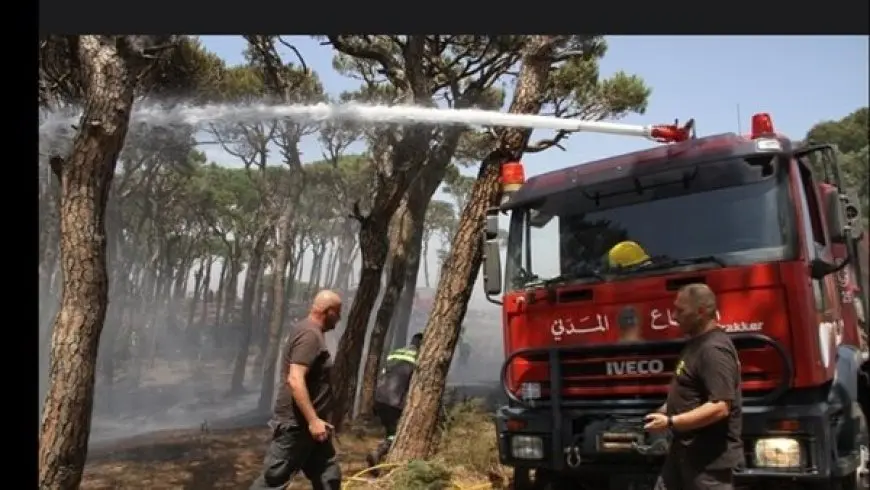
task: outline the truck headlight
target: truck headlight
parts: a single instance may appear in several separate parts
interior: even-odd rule
[[[526,400],[535,400],[541,398],[541,384],[537,382],[525,382],[520,385],[520,393],[521,399]]]
[[[801,466],[802,453],[799,441],[793,438],[781,437],[783,438],[764,438],[756,441],[754,450],[755,460],[755,465],[759,467],[772,468],[797,468]]]
[[[534,460],[538,460],[543,459],[543,446],[542,439],[537,436],[516,435],[511,437],[511,453],[513,457],[517,459]]]

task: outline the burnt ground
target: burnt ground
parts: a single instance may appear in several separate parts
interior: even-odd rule
[[[226,429],[168,430],[105,444],[96,444],[90,451],[82,485],[82,490],[125,489],[129,488],[202,490],[215,489],[247,489],[260,470],[263,456],[268,441],[269,429],[262,423],[254,427]],[[346,478],[365,468],[364,455],[378,443],[379,435],[375,429],[355,429],[339,437],[337,445],[341,467]],[[287,488],[292,489],[311,488],[305,479],[300,476]]]
[[[269,430],[262,416],[249,414],[220,421],[210,422],[210,426],[192,430],[167,430],[109,442],[92,444],[81,488],[85,490],[133,489],[169,490],[247,489],[258,474],[269,437]],[[494,427],[489,414],[472,404],[460,404],[451,411],[448,426],[434,459],[450,471],[454,489],[478,490],[504,488],[508,484],[506,470],[499,466]],[[350,427],[337,438],[336,446],[346,488],[391,489],[406,485],[390,483],[390,477],[368,481],[350,478],[366,467],[364,456],[377,445],[382,433],[376,426],[358,424]],[[291,490],[312,488],[300,474],[287,488]]]
[[[81,488],[86,490],[107,489],[172,489],[195,490],[220,489],[247,489],[260,470],[269,435],[266,416],[249,412],[255,406],[259,391],[253,388],[233,396],[227,393],[232,364],[219,358],[194,361],[157,359],[154,364],[143,369],[137,381],[128,383],[123,377],[116,380],[112,398],[101,397],[98,389],[88,460]],[[461,410],[443,448],[436,457],[451,471],[454,482],[462,488],[484,489],[494,473],[497,481],[503,475],[495,449],[496,439],[490,411],[479,406],[470,410]],[[367,426],[351,427],[339,436],[336,444],[344,477],[348,478],[365,468],[365,454],[377,445],[381,433],[378,427]],[[483,399],[492,404],[492,383],[466,385],[455,401],[471,397]],[[383,479],[370,486],[355,480],[351,488],[388,489],[391,485]],[[300,476],[287,488],[294,489],[310,488],[310,484]],[[256,379],[251,364],[247,378]],[[481,438],[481,433],[492,434]]]

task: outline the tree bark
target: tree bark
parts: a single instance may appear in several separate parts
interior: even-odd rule
[[[381,289],[381,278],[388,254],[389,242],[388,234],[390,217],[394,215],[410,184],[422,169],[429,140],[429,131],[422,128],[408,128],[401,142],[395,146],[390,165],[394,171],[391,179],[380,178],[375,190],[371,213],[365,217],[356,213],[360,224],[359,241],[363,264],[357,289],[347,319],[345,330],[339,342],[334,369],[334,379],[344,380],[342,384],[336,387],[332,422],[337,430],[341,429],[345,417],[352,408],[356,393],[360,365],[369,319]]]
[[[198,324],[201,329],[205,329],[208,324],[208,318],[209,304],[214,303],[214,295],[211,289],[211,274],[214,263],[213,255],[209,255],[206,260],[206,265],[203,282],[203,289],[201,317],[200,318]]]
[[[396,214],[397,224],[390,237],[390,264],[388,275],[388,281],[376,315],[375,322],[369,335],[368,346],[368,351],[364,368],[362,385],[360,393],[360,415],[366,416],[372,413],[376,383],[380,359],[389,325],[396,302],[401,294],[406,268],[406,235],[410,234],[410,227],[406,224],[408,211],[406,203],[402,204]]]
[[[293,253],[292,221],[294,205],[288,203],[278,222],[278,247],[276,253],[273,273],[272,294],[274,299],[270,316],[268,336],[260,395],[258,402],[258,410],[265,412],[271,408],[274,391],[274,381],[280,341],[286,310],[286,302],[281,300],[285,294],[285,276],[288,263]]]
[[[330,287],[340,290],[345,290],[347,286],[352,269],[353,261],[353,254],[356,247],[356,238],[354,231],[353,223],[348,219],[344,224],[338,243],[338,263],[334,281]]]
[[[424,237],[422,244],[422,254],[421,259],[423,268],[424,276],[424,283],[426,288],[428,289],[431,287],[430,282],[430,277],[428,265],[429,237]]]
[[[220,271],[217,291],[215,295],[215,308],[213,322],[213,334],[216,341],[218,340],[219,336],[217,331],[221,323],[221,318],[224,302],[225,290],[227,286],[229,266],[229,260],[228,255],[222,258],[222,263]]]
[[[408,334],[416,292],[416,287],[421,265],[424,229],[424,222],[426,209],[422,206],[411,206],[411,217],[414,228],[414,234],[408,253],[408,264],[406,272],[405,283],[393,320],[390,349],[395,349],[404,345],[408,340]]]
[[[527,144],[531,130],[510,128],[500,130],[498,146],[482,163],[471,197],[460,217],[453,243],[463,246],[452,246],[441,272],[433,308],[426,327],[418,361],[418,366],[412,379],[407,402],[388,461],[396,462],[427,458],[436,446],[437,419],[447,376],[459,335],[460,328],[480,265],[482,254],[481,236],[484,228],[486,209],[498,203],[500,165],[509,158],[518,158]],[[552,60],[553,36],[532,36],[524,50],[513,100],[509,112],[514,113],[537,114],[541,107],[541,95],[547,83]]]
[[[56,318],[52,339],[49,387],[44,407],[39,444],[39,488],[55,490],[78,489],[87,455],[94,390],[95,370],[99,341],[108,303],[108,281],[106,267],[105,209],[118,155],[123,145],[129,121],[138,69],[126,52],[130,48],[128,40],[122,37],[115,42],[106,42],[99,36],[80,36],[69,42],[75,43],[85,88],[84,110],[69,158],[65,162],[59,157],[53,157],[53,170],[60,181],[60,250],[63,284],[60,310]]]
[[[188,330],[192,328],[197,307],[200,295],[203,290],[203,285],[204,271],[207,266],[209,266],[207,259],[204,258],[199,261],[199,265],[194,275],[194,288],[193,295],[188,304],[188,311],[187,320],[184,327]]]
[[[375,322],[369,337],[368,349],[360,397],[360,414],[366,415],[372,412],[377,378],[380,362],[384,355],[384,347],[391,322],[406,282],[406,278],[418,223],[415,218],[419,220],[421,208],[424,215],[426,206],[443,179],[449,164],[454,155],[462,133],[462,129],[450,129],[442,142],[432,153],[426,166],[411,186],[395,217],[396,225],[390,241],[390,267],[384,294],[377,312]],[[407,324],[402,324],[405,336],[407,336]]]
[[[242,335],[239,341],[231,382],[230,393],[237,394],[244,391],[244,378],[246,373],[251,341],[253,330],[253,304],[256,287],[261,268],[266,244],[272,232],[272,227],[268,225],[260,229],[254,239],[254,243],[244,283],[242,303]]]

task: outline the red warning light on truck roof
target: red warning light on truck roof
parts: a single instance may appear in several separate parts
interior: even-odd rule
[[[775,137],[775,132],[770,115],[766,113],[759,113],[752,116],[751,123],[751,138],[755,139],[766,136],[771,137]]]

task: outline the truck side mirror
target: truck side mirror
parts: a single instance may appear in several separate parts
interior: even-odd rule
[[[825,195],[825,206],[826,220],[830,238],[833,243],[845,243],[847,238],[848,224],[844,210],[844,200],[839,192],[830,192]]]
[[[485,233],[485,240],[492,240],[498,238],[499,233],[498,214],[499,211],[498,208],[490,208],[486,210]]]
[[[484,290],[487,296],[499,295],[502,291],[502,284],[499,242],[497,238],[488,239],[489,238],[483,237],[483,280]]]
[[[817,280],[822,279],[831,274],[836,273],[843,269],[851,261],[847,258],[842,260],[839,264],[832,264],[820,258],[815,258],[810,261],[809,266],[810,271],[809,272],[812,279]]]
[[[817,280],[822,279],[833,272],[836,267],[824,260],[819,258],[815,258],[810,261],[809,266],[809,272],[812,279]]]

